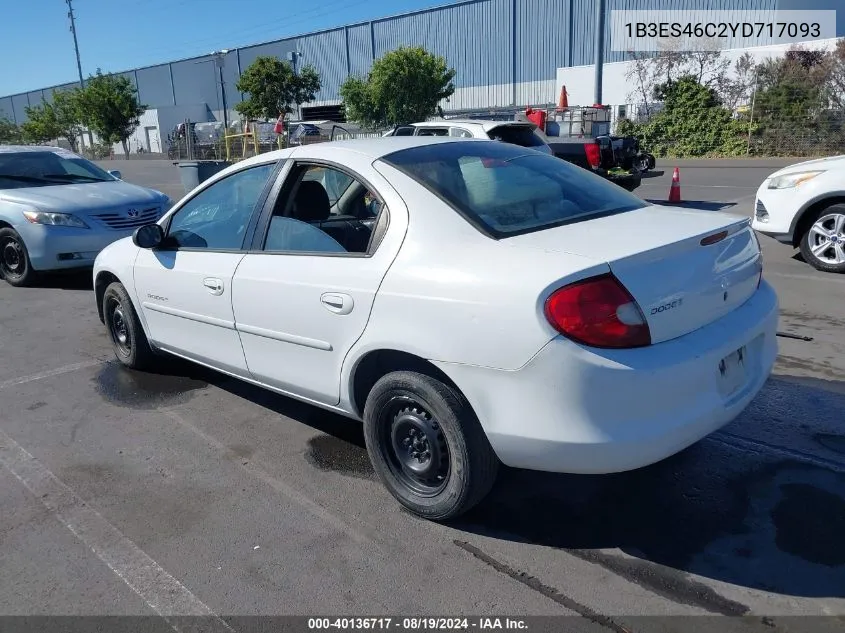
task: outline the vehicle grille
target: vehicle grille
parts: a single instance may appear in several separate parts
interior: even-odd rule
[[[117,212],[94,214],[91,215],[110,229],[119,230],[131,229],[155,222],[160,216],[160,207],[149,207],[151,208],[139,209],[136,217],[130,217],[128,210]]]

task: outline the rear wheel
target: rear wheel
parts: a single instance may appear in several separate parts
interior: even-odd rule
[[[110,336],[115,354],[118,359],[124,366],[134,369],[146,369],[154,364],[156,357],[149,344],[132,303],[123,285],[118,282],[114,282],[106,288],[103,299],[103,314],[105,323]]]
[[[14,229],[8,227],[0,229],[0,273],[11,286],[29,286],[35,282],[37,274],[33,269],[24,243],[21,237]]]
[[[385,486],[402,505],[421,517],[433,520],[446,520],[462,514],[478,503],[490,491],[496,478],[498,461],[480,424],[463,396],[453,388],[434,378],[417,372],[400,371],[388,374],[378,381],[368,396],[364,413],[364,429],[367,448],[376,472]]]
[[[826,272],[845,273],[845,204],[835,204],[816,212],[807,229],[801,238],[799,245],[804,260],[818,270]]]

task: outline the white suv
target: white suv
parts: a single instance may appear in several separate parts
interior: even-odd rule
[[[802,162],[784,168],[772,174],[761,184],[756,195],[753,228],[782,242],[799,248],[806,262],[821,271],[845,273],[845,155]]]
[[[551,148],[533,123],[520,121],[475,120],[467,119],[453,119],[422,122],[399,126],[387,132],[382,136],[448,136],[462,138],[474,138],[498,140],[508,143],[531,148],[549,154],[553,154]]]

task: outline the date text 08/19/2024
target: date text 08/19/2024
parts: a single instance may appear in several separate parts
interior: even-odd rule
[[[407,631],[422,630],[435,631],[458,630],[521,630],[529,628],[523,619],[505,617],[449,618],[427,617],[336,617],[308,618],[308,630],[350,631],[367,630],[394,630]]]

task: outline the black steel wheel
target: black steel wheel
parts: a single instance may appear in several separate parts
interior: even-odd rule
[[[107,287],[103,297],[103,319],[110,337],[117,359],[124,365],[133,369],[146,369],[155,362],[155,355],[149,344],[130,298],[123,285],[118,282],[114,282]]]
[[[478,420],[463,395],[452,386],[427,374],[399,370],[383,376],[368,394],[364,414],[364,430],[368,452],[377,474],[384,485],[402,505],[423,518],[441,521],[455,517],[467,511],[485,497],[494,484],[499,462]]]
[[[445,487],[449,476],[449,449],[444,435],[436,419],[419,403],[410,398],[398,396],[380,412],[379,427],[382,433],[381,444],[389,449],[386,452],[387,462],[396,477],[406,486],[417,494],[430,497],[435,495]]]
[[[35,281],[36,274],[31,265],[25,245],[21,237],[14,229],[8,227],[0,229],[0,273],[11,286],[29,286]]]
[[[113,343],[120,355],[128,357],[132,354],[132,347],[123,306],[117,297],[113,295],[106,299],[104,306],[105,311],[108,316],[107,326]]]

